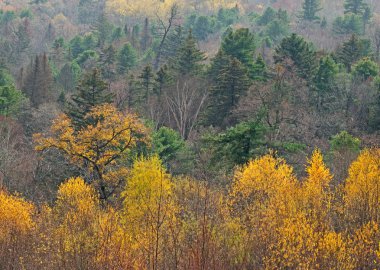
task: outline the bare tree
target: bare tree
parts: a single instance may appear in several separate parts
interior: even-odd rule
[[[178,14],[178,6],[175,2],[170,9],[169,17],[167,18],[167,22],[157,14],[155,15],[157,16],[159,25],[160,25],[159,30],[159,35],[161,36],[161,40],[159,45],[157,51],[156,57],[154,63],[154,68],[157,70],[159,66],[161,58],[163,48],[168,35],[170,31],[173,26]]]
[[[169,115],[169,119],[173,119],[174,125],[180,134],[183,139],[187,139],[193,130],[196,124],[201,110],[204,104],[207,97],[207,91],[202,90],[203,86],[201,81],[192,78],[192,79],[185,80],[182,82],[178,80],[173,90],[168,93],[166,93],[165,98],[169,109],[168,113]]]

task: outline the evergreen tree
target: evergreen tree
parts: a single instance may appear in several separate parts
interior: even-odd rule
[[[366,31],[366,27],[369,23],[373,15],[372,12],[371,8],[368,5],[365,9],[362,19],[363,23],[363,32],[365,35]]]
[[[345,14],[344,17],[339,17],[334,20],[333,25],[333,31],[338,34],[344,35],[351,34],[355,34],[359,35],[363,33],[363,20],[362,16],[357,15],[353,14]]]
[[[242,63],[237,59],[222,53],[219,53],[213,60],[210,74],[214,74],[213,85],[210,91],[207,119],[208,124],[219,126],[224,126],[229,124],[224,121],[236,106],[241,96],[243,96],[247,91],[250,85],[250,80],[246,69]]]
[[[333,86],[335,77],[337,74],[339,70],[338,66],[335,62],[333,58],[331,56],[327,56],[320,59],[319,66],[315,76],[314,81],[316,88],[319,92],[326,92],[331,91]]]
[[[138,42],[140,34],[140,26],[138,25],[134,25],[132,29],[131,38],[131,43],[134,48],[138,49],[138,44],[139,46]]]
[[[201,72],[202,68],[202,62],[206,59],[205,54],[198,49],[197,42],[193,36],[190,30],[187,37],[181,46],[178,50],[177,54],[172,64],[175,70],[181,75],[193,75]]]
[[[240,123],[215,136],[211,136],[206,140],[211,143],[211,148],[214,152],[212,160],[213,163],[222,164],[224,168],[230,169],[237,165],[242,165],[246,163],[251,159],[256,156],[264,154],[266,150],[267,143],[265,139],[266,128],[262,122],[262,119],[258,119]]]
[[[365,57],[356,63],[353,67],[353,73],[355,77],[361,80],[368,80],[369,78],[373,78],[377,76],[379,73],[379,66],[378,64],[367,57]]]
[[[85,115],[95,106],[106,103],[111,103],[113,95],[107,92],[108,88],[106,83],[101,78],[100,73],[98,69],[94,69],[89,73],[85,74],[83,78],[79,83],[77,87],[77,93],[72,96],[71,100],[68,105],[67,113],[72,120],[77,130],[78,130],[98,120],[95,119],[85,119]]]
[[[122,48],[118,55],[118,69],[120,74],[122,74],[126,73],[136,65],[137,61],[137,53],[130,43],[126,43]]]
[[[99,18],[97,23],[96,24],[96,28],[98,32],[98,36],[99,38],[98,40],[99,44],[98,44],[100,48],[102,48],[107,40],[108,40],[112,32],[113,26],[108,20],[104,12],[103,12]]]
[[[316,53],[312,45],[304,40],[304,38],[296,34],[292,34],[291,36],[283,39],[280,45],[276,48],[274,57],[275,63],[281,63],[288,67],[287,60],[291,60],[296,69],[298,76],[306,80],[310,80],[313,76],[316,70],[317,66],[316,57]]]
[[[369,55],[371,51],[370,46],[370,42],[367,40],[359,39],[356,35],[352,35],[349,41],[344,42],[342,46],[337,49],[336,56],[338,62],[344,64],[347,69],[348,72],[351,72],[351,69],[352,65],[362,58],[368,56],[370,56]]]
[[[344,12],[345,14],[350,13],[357,15],[363,15],[367,6],[369,6],[363,1],[365,0],[345,0],[344,7],[345,11]]]
[[[117,56],[115,48],[111,45],[110,45],[101,53],[100,58],[100,69],[102,74],[104,78],[110,80],[114,77],[116,72],[115,68],[116,56]]]
[[[153,90],[156,95],[160,98],[164,88],[166,86],[171,82],[171,77],[169,74],[168,66],[167,65],[163,65],[156,74],[155,79],[154,86]]]
[[[143,100],[145,103],[146,104],[153,90],[154,84],[154,75],[151,65],[150,67],[149,65],[145,67],[139,77],[140,81],[140,88],[141,86]]]
[[[144,26],[141,37],[140,46],[140,47],[142,51],[146,51],[151,44],[151,38],[149,24],[149,19],[147,18],[145,18]]]
[[[186,35],[185,31],[181,25],[179,25],[174,28],[171,32],[169,32],[168,36],[163,46],[162,53],[162,59],[166,59],[170,62],[173,62],[175,57],[177,54],[182,44],[184,44],[184,43],[186,39]]]
[[[53,79],[51,69],[49,64],[47,55],[43,54],[35,57],[34,61],[32,61],[30,66],[26,73],[25,79],[22,88],[23,92],[28,96],[32,106],[37,107],[43,103],[48,102],[52,100],[52,87]]]
[[[20,108],[21,103],[24,99],[22,92],[15,87],[14,80],[6,69],[5,65],[0,62],[0,115],[4,115],[7,116],[16,114]]]
[[[314,83],[316,95],[316,106],[318,110],[322,109],[324,105],[326,97],[329,93],[331,93],[335,85],[335,80],[336,76],[339,71],[338,65],[337,65],[334,60],[331,56],[327,56],[320,59],[319,66],[314,79]]]
[[[267,78],[268,77],[266,64],[262,56],[263,55],[259,55],[253,65],[252,72],[252,79],[255,81],[265,81]]]
[[[303,5],[303,12],[302,17],[304,20],[311,21],[319,21],[320,19],[317,15],[318,12],[322,9],[320,6],[320,0],[304,0]]]
[[[235,31],[228,29],[225,35],[221,45],[221,49],[228,55],[240,61],[247,69],[251,76],[254,61],[253,57],[256,49],[255,40],[254,34],[253,34],[246,28],[240,28]]]
[[[263,14],[259,17],[258,16],[257,24],[260,26],[264,26],[268,24],[273,21],[276,17],[277,16],[276,11],[271,7],[267,7],[269,8],[266,8]]]

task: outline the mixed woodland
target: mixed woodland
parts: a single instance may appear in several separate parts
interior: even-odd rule
[[[192,269],[196,270],[217,269],[380,269],[380,0],[30,0],[0,0],[0,269]]]

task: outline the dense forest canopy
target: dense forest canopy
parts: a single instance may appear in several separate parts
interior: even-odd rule
[[[379,269],[380,264],[380,1],[372,0],[84,0],[0,0],[0,269],[349,269]]]

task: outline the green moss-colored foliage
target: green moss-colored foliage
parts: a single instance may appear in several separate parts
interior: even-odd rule
[[[362,80],[366,80],[370,78],[376,77],[379,73],[379,65],[375,62],[370,59],[370,58],[367,57],[362,59],[355,64],[353,66],[353,73],[355,77],[360,79]]]
[[[350,150],[352,151],[359,152],[360,150],[360,146],[361,142],[360,139],[353,136],[346,131],[343,131],[338,134],[332,137],[330,141],[330,147],[332,151]]]
[[[266,132],[266,127],[262,124],[260,119],[251,121],[243,122],[219,134],[206,136],[205,138],[210,144],[214,152],[214,161],[218,161],[218,163],[227,166],[224,168],[231,168],[237,165],[241,165],[258,155],[262,154],[267,150],[264,136]]]

